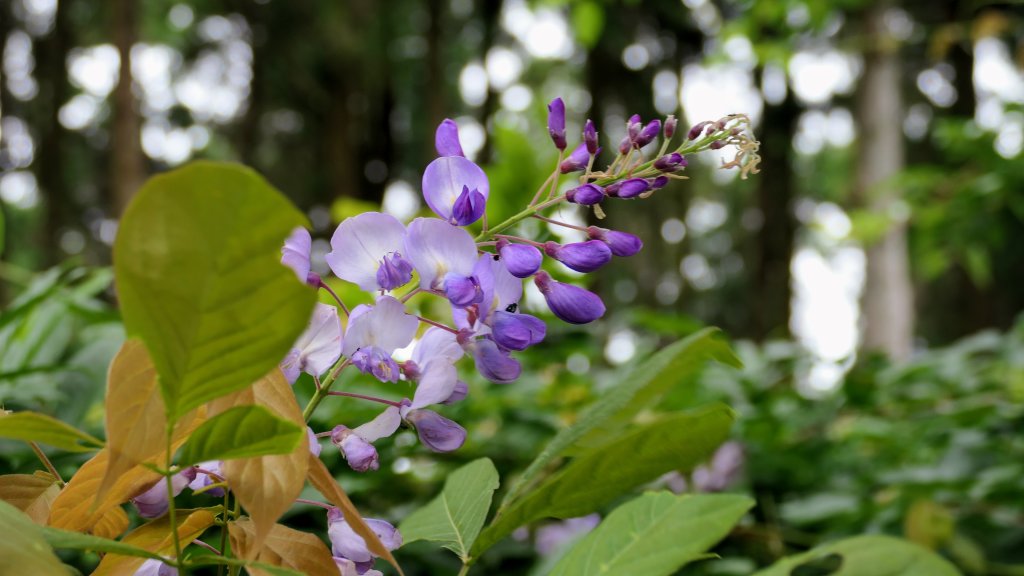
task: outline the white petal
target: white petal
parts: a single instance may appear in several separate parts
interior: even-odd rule
[[[402,252],[405,228],[394,216],[376,212],[368,212],[345,220],[337,228],[331,239],[332,251],[327,254],[325,259],[336,276],[342,279],[358,285],[361,289],[372,292],[379,289],[376,274],[383,257],[390,252]]]
[[[310,269],[311,237],[309,231],[302,227],[297,227],[286,240],[282,250],[282,257],[281,262],[293,270],[296,274],[301,282],[305,283]]]
[[[331,367],[341,354],[342,348],[342,337],[341,324],[336,308],[329,305],[317,303],[306,331],[300,336],[295,345],[300,351],[300,363],[302,370],[317,377]]]
[[[360,348],[371,346],[379,347],[388,354],[409,345],[414,337],[418,327],[418,318],[406,313],[404,305],[393,297],[385,295],[378,298],[377,302],[370,310],[351,316],[345,335],[343,353],[349,357]]]
[[[436,327],[431,327],[424,333],[412,354],[411,359],[422,369],[434,358],[443,358],[451,363],[455,363],[465,354],[456,339],[456,335],[447,330]]]
[[[445,275],[450,272],[467,277],[471,275],[477,258],[476,243],[466,230],[453,226],[442,220],[434,218],[417,218],[410,223],[405,240],[405,254],[413,264],[420,276],[421,286],[438,289]]]
[[[391,436],[397,429],[401,422],[399,407],[391,406],[379,415],[369,422],[355,428],[353,432],[368,442],[373,442],[379,439]]]
[[[443,358],[437,358],[428,362],[422,373],[410,409],[418,409],[434,404],[439,404],[450,397],[458,380],[458,375],[455,366]]]

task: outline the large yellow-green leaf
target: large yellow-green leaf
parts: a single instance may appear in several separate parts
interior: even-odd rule
[[[470,549],[480,532],[489,510],[493,494],[500,484],[498,474],[490,459],[481,458],[463,466],[448,476],[441,494],[427,504],[404,519],[399,528],[405,544],[418,540],[426,540],[438,542],[455,553],[465,562],[469,557]]]
[[[151,178],[140,190],[124,214],[114,246],[115,279],[127,333],[143,338],[159,374],[161,391],[171,420],[210,400],[244,388],[270,371],[284,356],[307,324],[315,299],[315,292],[296,279],[293,272],[280,264],[280,249],[287,234],[307,221],[291,203],[255,172],[237,165],[201,162]]]
[[[481,534],[472,548],[472,556],[475,557],[522,525],[545,517],[568,518],[589,514],[634,488],[651,481],[672,470],[688,470],[712,455],[717,447],[727,438],[733,419],[733,411],[722,404],[675,414],[629,430],[607,444],[593,448],[577,456],[564,468],[498,514],[490,525]]]
[[[720,330],[708,327],[661,350],[641,364],[619,383],[581,413],[574,424],[560,431],[529,466],[514,482],[502,501],[502,508],[507,507],[527,489],[555,459],[573,449],[577,451],[602,444],[615,436],[641,411],[654,405],[673,387],[687,382],[690,377],[711,359],[732,366],[739,366],[740,362],[729,346]]]
[[[37,524],[46,525],[48,520],[50,509],[60,490],[57,479],[47,472],[38,471],[32,475],[16,474],[0,476],[0,499],[10,504],[23,512]]]
[[[703,557],[706,551],[729,533],[732,528],[754,504],[750,498],[734,495],[677,495],[667,492],[651,492],[643,495],[617,508],[593,531],[581,539],[556,564],[549,576],[642,574],[646,576],[667,576],[674,573],[683,565]]]
[[[812,569],[818,562],[829,567],[828,576],[960,576],[959,570],[945,559],[931,551],[905,540],[881,535],[866,535],[841,540],[814,548],[810,551],[782,559],[766,569],[758,572],[753,576],[788,576],[801,573],[820,573]]]
[[[319,537],[313,534],[292,529],[280,524],[274,524],[268,535],[263,539],[258,548],[252,549],[256,528],[249,519],[243,517],[228,524],[232,551],[240,558],[254,560],[259,563],[283,568],[312,576],[335,576],[338,572],[338,568],[334,561],[330,550]],[[274,572],[249,565],[248,572],[254,576],[270,575]]]
[[[164,557],[174,555],[174,540],[169,515],[140,526],[126,535],[121,543],[134,549],[142,549]],[[197,538],[214,523],[215,516],[209,509],[178,510],[176,529],[179,541],[183,546]],[[116,576],[133,574],[145,560],[136,550],[127,555],[122,552],[109,551],[94,571],[93,576]]]
[[[67,572],[41,534],[40,527],[36,526],[29,517],[6,502],[0,502],[0,576],[18,576],[27,574],[45,576],[64,576]]]

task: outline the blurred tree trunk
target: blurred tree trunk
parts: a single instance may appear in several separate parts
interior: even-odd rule
[[[857,203],[879,213],[888,214],[899,200],[899,192],[890,181],[904,166],[900,69],[896,43],[885,31],[883,19],[889,4],[882,2],[868,8],[865,17],[865,35],[864,74],[858,87],[857,104],[858,159],[854,192]],[[870,351],[881,351],[898,361],[907,360],[912,353],[914,328],[914,296],[908,257],[906,223],[894,221],[882,239],[866,249],[867,269],[862,303],[864,320],[863,349]]]
[[[74,2],[66,0],[56,5],[54,29],[35,44],[38,65],[36,77],[39,81],[39,93],[33,102],[35,109],[34,119],[40,135],[37,154],[33,163],[46,210],[46,224],[40,231],[40,241],[37,245],[42,247],[45,266],[55,264],[60,258],[57,239],[60,230],[72,220],[74,211],[67,184],[65,166],[67,132],[62,127],[59,121],[59,110],[71,92],[65,63],[71,44],[72,27],[68,15]]]
[[[754,239],[750,299],[753,309],[751,336],[760,341],[772,336],[784,337],[789,334],[788,326],[792,293],[790,268],[796,224],[792,207],[794,187],[792,161],[793,137],[800,110],[790,89],[782,102],[773,105],[766,103],[763,120],[758,130],[762,154],[761,172],[757,179],[758,206],[761,212],[762,223]]]
[[[132,89],[131,50],[137,39],[137,4],[132,0],[115,0],[113,7],[113,38],[120,57],[120,69],[118,83],[113,92],[111,101],[112,115],[111,150],[111,182],[113,193],[113,213],[121,215],[144,179],[145,168],[140,139],[140,122]]]

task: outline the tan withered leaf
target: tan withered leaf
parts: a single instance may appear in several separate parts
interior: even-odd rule
[[[0,499],[19,509],[32,519],[36,524],[46,525],[48,519],[51,506],[60,490],[55,478],[50,474],[40,471],[33,475],[17,474],[0,476]]]
[[[222,471],[231,489],[250,516],[254,525],[252,549],[257,549],[281,515],[291,507],[304,486],[309,459],[308,439],[305,434],[293,453],[224,461]],[[305,423],[291,387],[279,369],[275,368],[271,373],[257,381],[249,388],[214,401],[210,403],[211,417],[232,407],[253,404],[263,406],[277,415],[304,427]]]
[[[243,518],[228,524],[232,550],[238,556],[264,563],[291,569],[311,576],[337,576],[338,569],[327,546],[315,535],[295,530],[275,523],[259,549],[254,549],[255,525],[249,518]],[[255,576],[267,574],[256,568],[248,567],[246,571]]]
[[[156,370],[143,343],[136,339],[129,339],[124,343],[112,362],[108,372],[105,404],[107,408],[105,420],[109,454],[107,467],[96,494],[96,498],[101,498],[123,474],[141,462],[154,460],[166,451],[166,428],[165,407],[158,387]]]
[[[129,518],[124,509],[118,505],[108,509],[97,520],[91,529],[91,533],[96,536],[111,539],[116,539],[125,533],[130,523]]]
[[[105,447],[82,466],[70,480],[54,501],[50,513],[50,525],[57,528],[81,532],[90,531],[107,511],[123,503],[156,483],[162,476],[142,465],[132,467],[119,476],[100,499],[95,498],[105,473],[110,456],[109,447]],[[204,421],[206,411],[202,406],[195,414],[184,417],[175,427],[172,449],[176,449],[185,441],[192,430]],[[161,467],[166,465],[164,452],[153,459]]]
[[[143,525],[127,534],[122,541],[123,543],[147,550],[165,556],[173,556],[174,547],[169,518],[166,516]],[[177,529],[179,540],[183,547],[201,535],[214,521],[215,516],[210,510],[200,509],[198,510],[179,510]],[[145,562],[145,558],[124,556],[113,553],[107,553],[92,576],[131,576]]]
[[[311,485],[329,501],[343,512],[345,519],[355,532],[364,539],[370,552],[377,556],[386,559],[400,574],[404,574],[391,552],[386,549],[377,536],[366,524],[357,509],[320,459],[310,454],[309,459],[309,480]]]

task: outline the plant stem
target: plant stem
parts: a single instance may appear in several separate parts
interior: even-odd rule
[[[420,316],[416,316],[418,320],[429,325],[434,326],[447,331],[453,334],[458,334],[458,330],[450,327],[442,323]]]
[[[467,563],[464,562],[458,574],[458,576],[465,576],[468,574],[471,567],[471,564]]]
[[[45,454],[40,448],[37,443],[29,441],[29,444],[36,455],[47,469],[52,476],[56,479],[59,487],[64,488],[65,483],[59,473]]]
[[[324,399],[329,395],[330,389],[342,370],[350,364],[350,361],[347,359],[340,362],[328,376],[328,378],[323,382],[321,387],[316,390],[303,412],[303,418],[308,423],[312,415],[315,410]]]
[[[300,498],[296,498],[295,501],[297,503],[308,504],[329,510],[333,507],[331,505],[320,502],[313,500],[306,499]]]
[[[205,548],[210,551],[219,556],[223,554],[216,548],[209,544],[203,541],[198,539],[194,539],[191,543],[201,547]]]
[[[223,504],[224,510],[223,514],[224,524],[221,528],[220,551],[220,555],[224,556],[227,550],[228,534],[227,520],[229,504],[229,492],[226,488],[224,491],[224,499]],[[217,571],[217,576],[223,576],[224,572],[225,566],[219,564]]]
[[[565,200],[565,194],[529,207],[494,226],[490,229],[487,235],[481,234],[476,237],[475,241],[484,241],[510,228],[516,224],[543,210],[558,204]]]
[[[346,316],[349,316],[349,310],[339,297],[326,283],[321,280],[319,286],[321,288],[327,291],[335,300],[339,305]]]
[[[335,391],[331,392],[328,392],[328,395],[333,396],[350,397],[389,405],[390,406],[400,407],[402,405],[398,402],[392,401],[377,397],[371,396],[348,392]]]
[[[174,561],[180,565],[182,560],[182,551],[177,528],[175,503],[174,499],[173,474],[170,470],[173,453],[172,448],[172,443],[173,425],[169,422],[166,428],[166,458],[165,465],[168,469],[165,474],[165,480],[167,488],[168,502],[168,515],[174,548],[175,554]]]

